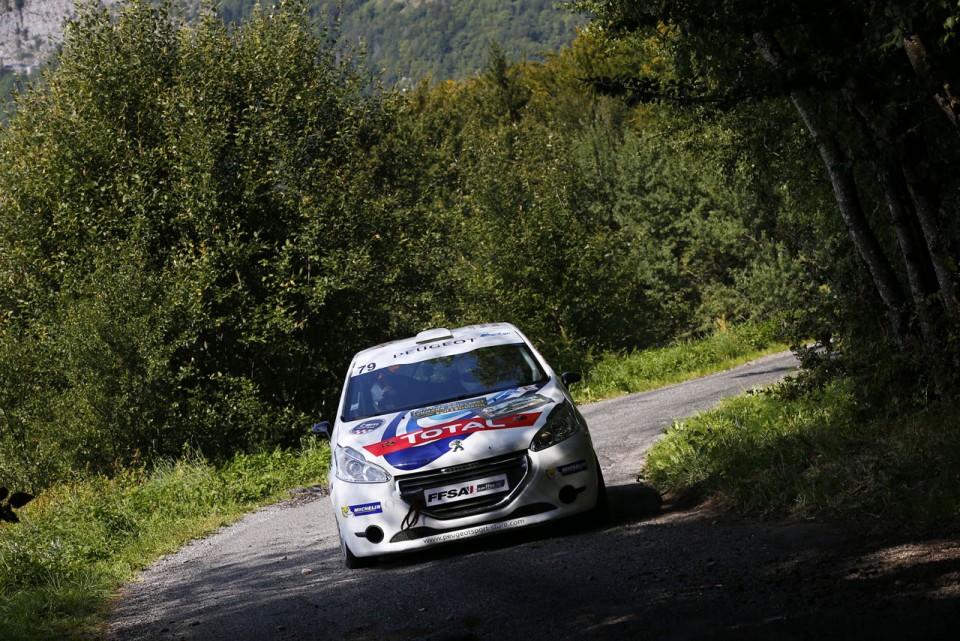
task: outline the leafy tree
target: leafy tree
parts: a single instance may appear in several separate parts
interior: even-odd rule
[[[956,128],[956,102],[952,95],[957,52],[944,28],[956,10],[951,3],[865,2],[824,3],[686,2],[660,0],[652,2],[582,2],[577,5],[597,14],[592,26],[616,40],[636,43],[644,37],[657,38],[675,61],[668,75],[623,67],[618,73],[596,77],[596,85],[636,101],[667,100],[693,105],[733,105],[768,96],[788,100],[812,138],[835,196],[836,207],[851,243],[872,283],[873,297],[886,310],[888,338],[909,361],[911,351],[923,355],[913,365],[929,371],[941,393],[949,394],[958,371],[954,337],[958,310],[955,203],[955,146],[945,141],[942,130]],[[863,335],[877,335],[856,291],[863,281],[847,278],[845,285],[847,327],[835,330],[856,342]],[[862,343],[864,353],[873,353],[873,338]]]
[[[115,461],[180,452],[185,443],[213,457],[246,447],[295,441],[311,415],[333,411],[345,363],[358,347],[419,329],[423,315],[420,300],[431,288],[434,254],[416,192],[396,188],[410,184],[416,154],[400,137],[396,118],[400,103],[357,74],[349,61],[311,33],[306,9],[294,3],[256,12],[250,21],[231,31],[209,14],[193,27],[173,19],[168,10],[137,2],[125,7],[115,21],[99,8],[86,6],[69,25],[57,64],[23,99],[0,143],[0,270],[5,286],[0,294],[0,436],[6,454],[0,476],[34,487],[74,474],[110,469]]]
[[[619,349],[659,343],[712,328],[716,316],[745,317],[749,304],[737,308],[727,303],[738,270],[747,269],[748,257],[765,238],[751,238],[757,209],[735,188],[728,187],[714,160],[685,149],[667,152],[658,143],[682,118],[666,108],[657,118],[639,113],[616,100],[588,93],[580,80],[594,70],[602,43],[586,36],[545,63],[510,63],[496,45],[490,49],[488,67],[480,77],[463,83],[418,88],[411,100],[426,147],[437,150],[432,166],[447,168],[429,183],[442,186],[444,203],[453,230],[451,275],[456,278],[456,317],[477,318],[478,313],[517,321],[556,358],[573,363],[592,350]]]
[[[653,39],[645,44],[646,63],[590,35],[545,62],[512,61],[494,45],[483,73],[464,82],[422,83],[408,94],[381,91],[330,35],[314,36],[307,7],[293,3],[255,11],[248,22],[229,28],[210,13],[191,23],[167,9],[140,2],[124,7],[115,19],[89,5],[70,24],[60,58],[20,100],[20,108],[0,137],[0,332],[0,480],[29,488],[191,448],[210,456],[294,441],[312,416],[334,411],[345,365],[357,349],[434,326],[507,319],[523,327],[558,366],[579,366],[595,352],[664,342],[705,330],[716,320],[777,311],[774,292],[791,291],[781,276],[801,272],[774,243],[808,222],[800,205],[790,227],[767,211],[783,194],[750,195],[731,123],[701,129],[696,120],[671,107],[636,107],[586,91],[582,78],[606,73],[622,60],[655,70],[671,67]],[[763,283],[767,297],[733,295],[750,283]]]
[[[488,43],[494,41],[500,43],[505,54],[512,58],[542,59],[545,54],[555,52],[572,42],[576,34],[575,28],[585,22],[582,18],[559,10],[552,0],[494,0],[417,2],[398,0],[350,0],[343,2],[317,0],[314,7],[337,20],[347,41],[364,43],[372,65],[381,70],[383,82],[410,88],[425,77],[440,81],[451,79],[464,79],[480,73],[486,67]]]
[[[0,105],[11,105],[12,101],[12,97],[20,84],[20,74],[8,68],[0,67]],[[0,113],[0,122],[4,123],[8,120],[6,113]]]

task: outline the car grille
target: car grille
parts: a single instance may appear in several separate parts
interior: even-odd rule
[[[419,505],[422,514],[439,519],[447,519],[458,518],[491,510],[507,502],[521,487],[525,479],[529,466],[526,451],[420,473],[403,475],[396,478],[397,488],[403,500],[412,505]],[[480,479],[504,473],[507,477],[509,490],[505,492],[480,496],[459,501],[426,507],[424,499],[424,490]]]

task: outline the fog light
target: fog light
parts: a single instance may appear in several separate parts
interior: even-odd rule
[[[576,499],[578,493],[575,487],[568,485],[561,488],[558,498],[561,502],[565,504],[569,504],[573,503]]]
[[[384,537],[384,533],[380,527],[374,526],[369,526],[365,531],[365,538],[372,543],[376,544],[381,542]]]

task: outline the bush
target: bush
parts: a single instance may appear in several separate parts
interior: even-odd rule
[[[181,454],[186,446],[223,459],[240,450],[293,444],[314,416],[334,409],[345,364],[356,348],[420,328],[416,301],[429,292],[434,251],[415,206],[418,196],[395,187],[409,184],[408,161],[416,155],[397,134],[398,100],[373,86],[326,39],[311,34],[307,9],[297,3],[257,11],[250,21],[230,31],[210,15],[189,26],[174,20],[164,6],[134,1],[113,20],[105,11],[87,4],[68,25],[59,60],[23,98],[16,115],[0,137],[0,375],[0,448],[11,454],[0,463],[0,479],[30,488],[111,471],[117,463]]]
[[[837,379],[797,393],[794,383],[786,383],[772,391],[725,401],[718,409],[675,424],[649,452],[643,475],[662,490],[683,497],[719,497],[744,513],[775,517],[811,517],[844,521],[856,527],[892,531],[929,531],[960,526],[960,455],[954,445],[958,436],[957,403],[943,402],[895,415],[882,415],[860,403],[853,379]]]

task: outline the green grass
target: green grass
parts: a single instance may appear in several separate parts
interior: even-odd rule
[[[715,410],[675,424],[649,453],[643,476],[663,491],[699,499],[714,497],[747,514],[765,517],[793,517],[840,521],[859,529],[926,532],[960,525],[960,425],[957,420],[960,403],[942,403],[905,417],[865,419],[846,380],[838,380],[818,390],[796,397],[775,391],[729,399]]]
[[[673,345],[625,354],[617,353],[604,354],[589,367],[582,382],[578,383],[572,390],[575,400],[580,404],[653,389],[725,370],[750,361],[761,356],[785,350],[787,346],[775,342],[771,326],[748,324],[733,328],[721,325],[715,333],[702,339],[677,343]]]
[[[187,543],[239,518],[257,506],[278,500],[293,486],[322,482],[329,464],[329,446],[305,441],[302,450],[238,455],[224,466],[214,466],[197,457],[160,464],[149,470],[128,468],[112,479],[100,478],[50,489],[19,512],[22,523],[0,528],[0,638],[6,641],[97,637],[112,597],[118,587],[133,578],[136,571]]]

